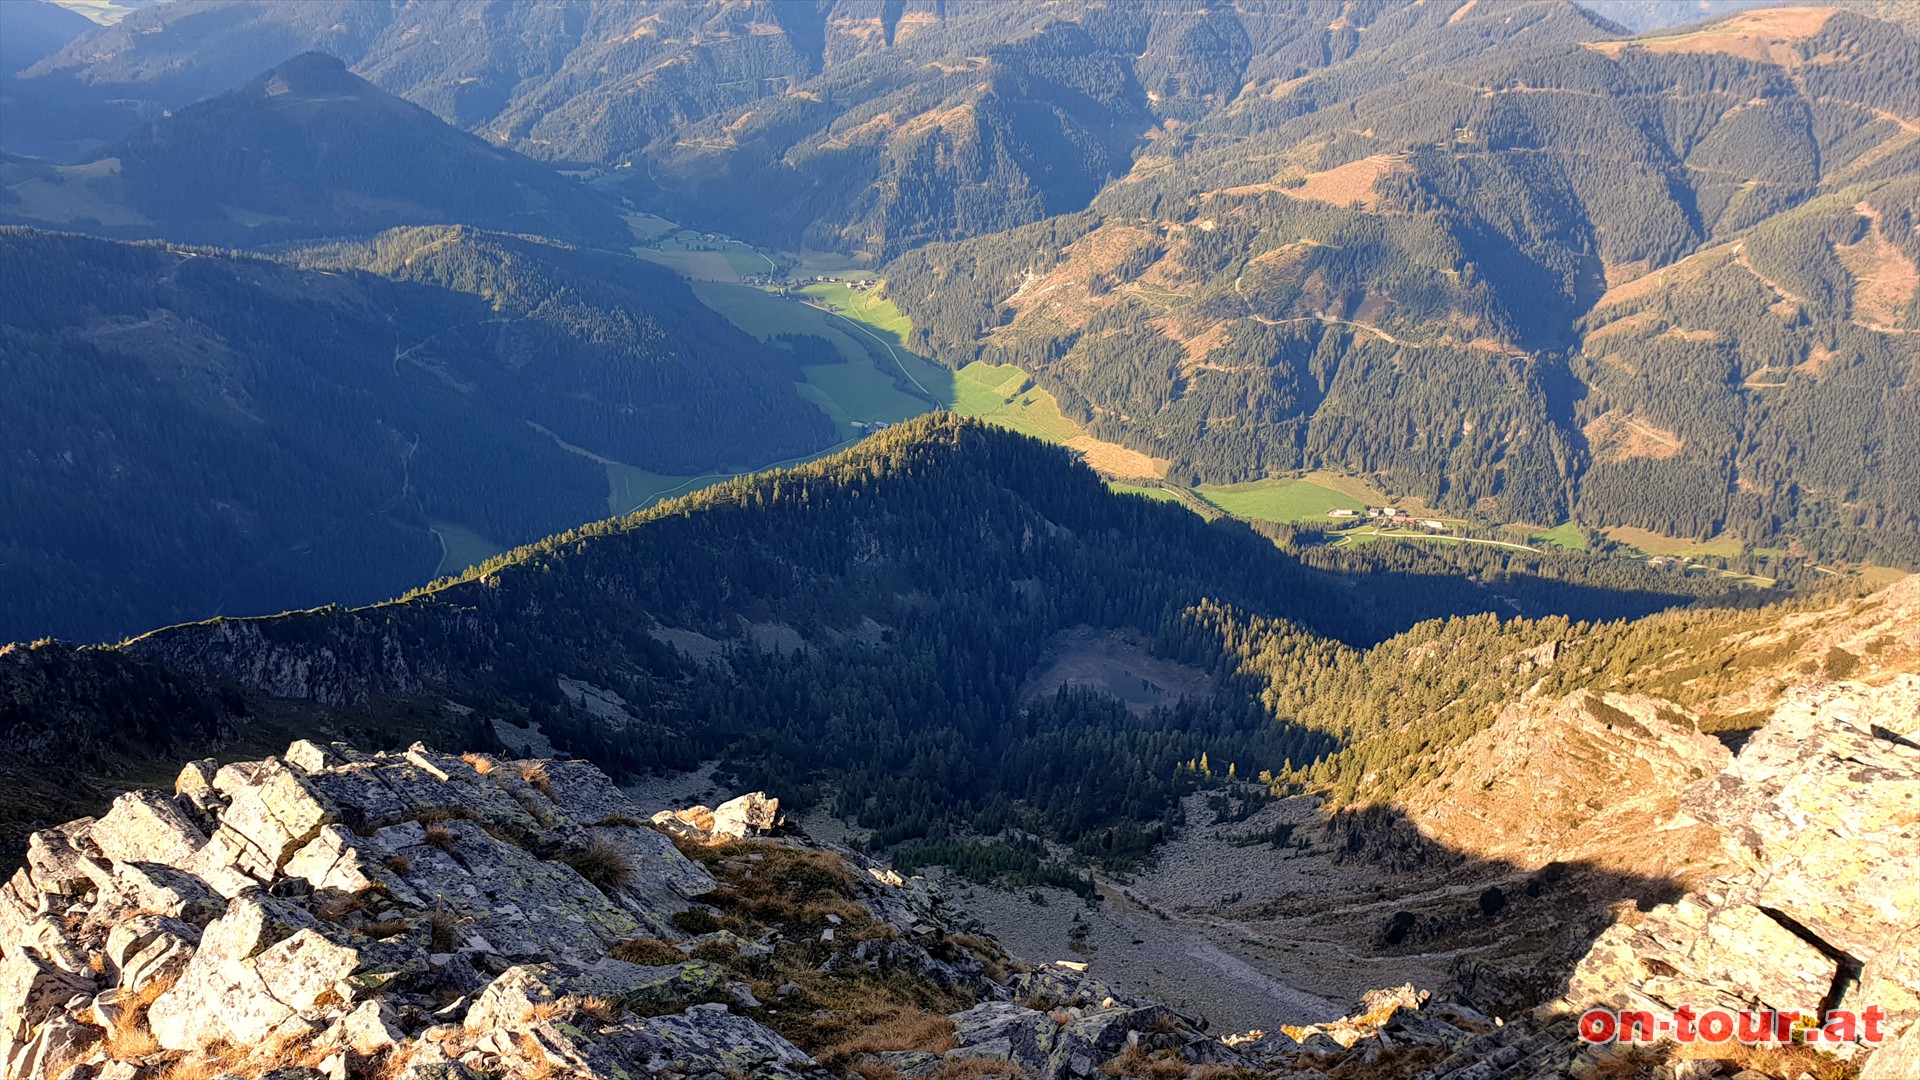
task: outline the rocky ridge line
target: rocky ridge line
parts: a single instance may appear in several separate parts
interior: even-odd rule
[[[130,791],[106,813],[32,835],[26,864],[0,890],[0,1075],[10,1080],[177,1080],[186,1076],[299,1080],[477,1080],[482,1077],[675,1078],[690,1080],[1021,1076],[1059,1080],[1117,1075],[1245,1076],[1253,1063],[1190,1016],[1122,993],[1070,965],[1027,969],[984,938],[926,882],[792,834],[773,836],[779,804],[756,793],[713,808],[660,813],[659,824],[586,762],[441,755],[421,746],[381,755],[299,741],[283,757],[221,766],[202,760],[182,768],[173,792]]]

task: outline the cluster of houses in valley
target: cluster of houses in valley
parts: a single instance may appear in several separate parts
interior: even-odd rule
[[[816,275],[809,279],[802,277],[782,277],[770,274],[744,275],[739,280],[744,284],[771,290],[780,295],[799,295],[800,291],[811,284],[840,282],[855,292],[869,292],[879,284],[877,280],[853,280],[845,281],[824,275]]]
[[[1376,524],[1400,527],[1411,527],[1418,526],[1441,532],[1450,531],[1447,523],[1437,519],[1417,519],[1397,507],[1370,507],[1360,510],[1340,508],[1329,511],[1327,517],[1335,519],[1358,519],[1363,517]]]

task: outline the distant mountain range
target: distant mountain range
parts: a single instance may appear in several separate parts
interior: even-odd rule
[[[0,219],[85,227],[109,235],[166,237],[224,244],[255,245],[314,235],[362,234],[392,226],[448,222],[624,247],[630,233],[615,203],[538,164],[450,127],[425,110],[379,90],[328,56],[310,52],[285,61],[232,91],[172,112],[70,167],[14,158],[0,162]]]
[[[204,249],[118,243],[16,228],[0,229],[0,269],[9,282],[33,282],[0,295],[0,362],[9,390],[0,403],[5,519],[0,535],[0,640],[52,634],[96,640],[219,612],[268,612],[331,601],[368,602],[396,595],[464,562],[610,513],[610,463],[682,474],[807,454],[839,440],[827,417],[793,391],[801,375],[793,352],[752,339],[699,302],[677,275],[637,259],[463,228],[417,228],[298,253],[295,265]]]
[[[1568,1],[1249,5],[915,2],[898,4],[508,5],[492,20],[461,19],[455,5],[179,0],[91,31],[14,79],[21,93],[62,93],[109,111],[177,109],[141,135],[98,129],[114,145],[78,167],[8,162],[9,215],[115,233],[186,230],[227,243],[406,221],[462,221],[605,243],[618,198],[784,251],[832,250],[882,269],[922,351],[957,366],[976,357],[1021,365],[1093,434],[1174,462],[1174,480],[1236,481],[1313,467],[1363,474],[1445,512],[1546,526],[1563,521],[1801,550],[1828,559],[1913,563],[1920,555],[1913,346],[1920,324],[1920,243],[1911,224],[1920,156],[1919,43],[1904,5],[1862,1],[1814,8],[1666,2],[1620,10],[1646,37]],[[442,128],[312,57],[295,64],[296,118],[263,83],[185,108],[313,47],[486,142],[594,174],[590,192]],[[167,148],[206,142],[219,152],[181,158]]]
[[[1685,35],[1618,40],[1547,5],[1462,6],[1407,52],[1359,59],[1237,101],[1148,150],[1083,213],[908,254],[889,267],[890,296],[913,318],[918,346],[936,355],[1023,363],[1096,433],[1224,480],[1319,466],[1382,474],[1393,488],[1458,511],[1543,523],[1567,518],[1700,538],[1723,532],[1758,543],[1787,531],[1827,554],[1909,562],[1920,553],[1916,333],[1920,333],[1920,235],[1913,232],[1920,181],[1920,41],[1896,25],[1830,9],[1755,9]]]

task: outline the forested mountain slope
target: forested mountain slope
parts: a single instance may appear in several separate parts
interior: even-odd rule
[[[506,547],[607,515],[609,474],[591,455],[665,471],[739,468],[828,446],[837,438],[827,418],[793,391],[800,372],[792,352],[753,340],[698,302],[680,278],[648,263],[539,240],[456,229],[412,229],[302,254],[313,270],[210,250],[126,244],[23,229],[0,229],[0,277],[24,284],[0,294],[0,364],[9,393],[0,396],[0,640],[54,634],[92,641],[216,613],[266,612],[330,601],[377,601],[428,580],[444,555],[432,527],[457,526]]]
[[[1326,562],[1312,569],[1240,524],[1204,522],[1182,509],[1110,492],[1066,451],[968,421],[935,417],[902,425],[822,463],[735,481],[627,518],[558,536],[395,604],[174,627],[113,650],[83,650],[82,681],[154,682],[123,665],[148,663],[203,690],[216,720],[238,699],[269,720],[293,700],[326,705],[334,723],[371,731],[445,718],[449,696],[489,716],[538,725],[554,742],[624,770],[722,757],[745,775],[778,769],[786,797],[805,800],[826,784],[846,794],[841,807],[882,820],[1004,822],[1014,801],[1029,801],[1034,826],[1076,843],[1091,830],[1122,829],[1136,846],[1175,808],[1182,763],[1204,752],[1254,771],[1318,757],[1336,736],[1274,722],[1208,627],[1188,613],[1209,599],[1364,647],[1424,619],[1473,610],[1620,618],[1647,613],[1711,592],[1710,582],[1623,562],[1607,571],[1574,557],[1521,574],[1495,564],[1474,578],[1438,561],[1397,569]],[[54,726],[77,733],[107,762],[116,736],[84,719],[101,692],[79,689],[50,696],[43,689],[11,696],[21,739],[53,722],[35,701],[79,701]],[[1096,667],[1093,682],[1042,678],[1091,640],[1133,659]],[[40,685],[64,645],[15,650],[13,672]],[[158,716],[140,729],[166,741],[170,722]]]
[[[940,356],[1022,363],[1097,433],[1225,480],[1318,466],[1379,473],[1398,491],[1505,520],[1625,523],[1677,535],[1766,538],[1787,526],[1828,553],[1912,560],[1920,544],[1910,505],[1920,483],[1909,439],[1920,403],[1912,376],[1920,271],[1912,229],[1920,155],[1919,41],[1896,25],[1833,9],[1756,9],[1701,28],[1640,39],[1525,43],[1422,71],[1370,57],[1245,92],[1174,139],[1157,141],[1083,213],[905,255],[889,267],[890,297],[914,318],[917,345]],[[1432,49],[1483,14],[1469,5],[1458,23],[1419,40]],[[1866,526],[1846,539],[1828,533],[1833,526]]]
[[[4,79],[61,50],[70,42],[92,28],[94,24],[84,16],[44,0],[20,0],[0,6],[0,79]]]
[[[487,19],[457,18],[453,6],[181,0],[92,33],[28,71],[21,85],[80,85],[99,95],[171,105],[270,61],[261,50],[326,47],[373,81],[505,146],[598,171],[594,184],[679,218],[786,250],[830,249],[888,263],[889,295],[914,321],[914,346],[957,366],[975,358],[1020,364],[1096,435],[1175,462],[1173,480],[1237,481],[1313,467],[1374,475],[1390,490],[1451,513],[1547,526],[1563,521],[1778,547],[1788,535],[1819,557],[1913,564],[1920,556],[1912,435],[1920,410],[1912,376],[1920,263],[1912,233],[1920,158],[1919,40],[1896,4],[1714,9],[1715,21],[1636,36],[1567,0],[1271,4],[932,4],[511,5]]]
[[[175,107],[219,91],[301,49],[325,49],[383,88],[433,110],[445,119],[537,157],[608,166],[619,189],[684,221],[788,248],[808,246],[887,257],[923,242],[996,231],[1084,207],[1104,183],[1127,172],[1136,148],[1220,109],[1250,85],[1273,85],[1337,63],[1401,49],[1408,63],[1423,67],[1510,41],[1566,41],[1611,33],[1612,26],[1563,1],[1504,6],[1512,15],[1471,17],[1455,43],[1435,49],[1418,41],[1448,22],[1452,8],[1403,0],[1357,6],[1334,0],[1222,8],[1199,3],[1010,5],[983,0],[921,0],[880,6],[858,2],[593,5],[580,0],[548,0],[499,6],[485,18],[468,18],[457,5],[383,6],[340,1],[178,0],[100,30],[31,70],[26,82],[73,86],[74,93]]]
[[[450,223],[526,232],[622,248],[631,234],[613,202],[543,165],[473,137],[350,73],[334,57],[309,52],[279,62],[240,87],[166,114],[72,167],[17,160],[1,164],[0,220],[82,226],[113,235],[253,245],[315,235],[366,234],[389,226]]]

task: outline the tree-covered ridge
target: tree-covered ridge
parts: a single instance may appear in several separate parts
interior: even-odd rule
[[[174,627],[129,642],[116,655],[198,677],[321,704],[340,717],[444,712],[447,700],[538,727],[563,747],[626,771],[720,759],[748,785],[778,780],[783,799],[824,800],[894,842],[1016,827],[1079,846],[1094,859],[1135,855],[1178,819],[1177,796],[1208,779],[1189,762],[1246,777],[1310,762],[1337,748],[1345,732],[1277,716],[1219,628],[1191,614],[1214,607],[1281,621],[1336,652],[1367,647],[1414,624],[1454,612],[1523,610],[1593,618],[1638,616],[1707,594],[1711,583],[1624,562],[1590,578],[1575,560],[1535,573],[1460,575],[1432,554],[1401,565],[1309,565],[1234,521],[1208,523],[1179,508],[1113,493],[1065,450],[944,414],[899,425],[842,454],[793,470],[747,477],[614,521],[597,523],[531,545],[393,603]],[[1128,707],[1111,697],[1113,684],[1042,689],[1037,677],[1065,642],[1116,634],[1186,673],[1187,689]]]
[[[507,547],[607,514],[609,475],[589,454],[665,471],[745,466],[829,446],[835,435],[825,416],[794,393],[797,365],[790,351],[760,344],[699,303],[679,277],[638,260],[466,229],[417,229],[303,254],[310,269],[205,249],[124,244],[24,229],[0,229],[0,269],[8,280],[33,283],[0,296],[0,363],[9,391],[0,402],[0,577],[0,639],[63,635],[96,640],[219,613],[265,612],[329,601],[373,602],[430,579],[444,554],[433,528],[448,522]]]
[[[1911,228],[1917,155],[1912,77],[1920,42],[1896,26],[1839,10],[1740,15],[1755,20],[1638,39],[1519,44],[1423,71],[1353,60],[1238,99],[1173,139],[1158,140],[1083,213],[905,255],[889,267],[889,294],[915,321],[915,344],[934,356],[1021,363],[1096,433],[1226,481],[1319,466],[1380,474],[1393,489],[1454,510],[1523,521],[1581,520],[1693,536],[1768,537],[1787,527],[1830,556],[1914,559],[1916,534],[1909,514],[1913,304],[1920,302]],[[1753,399],[1809,355],[1843,357],[1824,390],[1807,380],[1763,405]],[[1685,306],[1694,321],[1612,318],[1650,306]],[[1420,40],[1435,50],[1472,30],[1472,18]],[[1753,363],[1776,373],[1748,381],[1728,368]],[[1676,363],[1672,351],[1719,355]],[[1734,268],[1707,280],[1702,266]]]
[[[93,28],[93,24],[84,16],[45,0],[23,0],[0,9],[0,79],[4,79],[59,51],[80,35]]]
[[[543,234],[581,242],[622,245],[629,232],[614,203],[548,167],[451,127],[423,108],[381,91],[326,54],[308,53],[280,60],[239,87],[160,116],[71,168],[15,162],[4,173],[15,192],[0,208],[9,220],[82,226],[112,235],[256,245],[315,235],[366,234],[391,226],[450,223]],[[34,192],[22,199],[22,184]]]
[[[1786,686],[1809,677],[1848,679],[1868,662],[1884,673],[1904,670],[1914,661],[1910,617],[1916,591],[1912,580],[1879,592],[1846,586],[1763,607],[1696,607],[1664,611],[1635,620],[1499,619],[1485,615],[1431,621],[1362,650],[1331,642],[1289,623],[1204,603],[1188,614],[1238,660],[1237,675],[1264,683],[1263,702],[1277,719],[1339,738],[1342,748],[1325,758],[1268,774],[1275,791],[1314,790],[1338,807],[1403,801],[1416,787],[1446,772],[1457,749],[1509,710],[1536,708],[1579,690],[1650,695],[1688,710],[1705,731],[1744,732],[1764,723]]]

